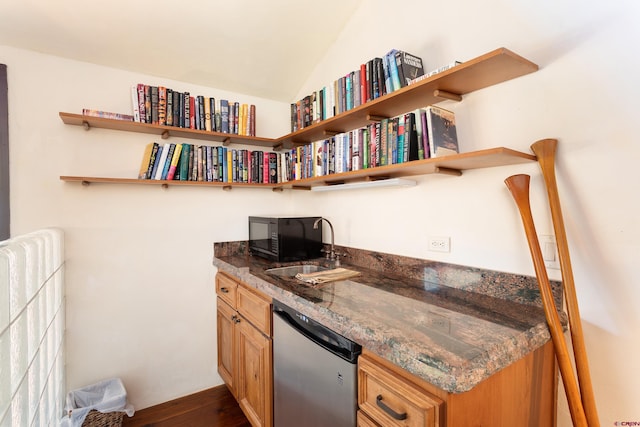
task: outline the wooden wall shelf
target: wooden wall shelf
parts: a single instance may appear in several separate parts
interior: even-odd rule
[[[78,114],[60,112],[59,116],[65,124],[81,126],[90,131],[91,127],[98,128],[131,132],[145,133],[160,136],[163,140],[172,137],[177,137],[216,142],[226,145],[233,144],[239,144],[257,146],[270,149],[279,144],[274,139],[223,133],[151,124],[89,116]]]
[[[537,65],[505,48],[500,48],[445,71],[361,105],[355,108],[277,139],[277,144],[286,148],[324,139],[335,134],[362,127],[381,118],[389,118],[449,99],[453,95],[460,96],[500,83],[537,71]]]
[[[67,182],[78,182],[84,185],[89,185],[92,183],[117,184],[130,184],[141,185],[160,186],[164,188],[172,186],[186,186],[209,187],[216,187],[225,190],[229,190],[233,188],[275,188],[277,184],[247,183],[208,182],[200,181],[162,180],[137,179],[121,178],[95,177],[83,176],[60,176],[60,180]]]
[[[357,181],[407,177],[438,173],[450,175],[461,175],[464,170],[468,170],[526,163],[538,160],[535,156],[506,148],[500,147],[438,158],[433,158],[373,168],[315,177],[285,183],[275,184],[284,188],[307,189],[317,186],[339,184]]]
[[[80,182],[85,185],[92,183],[130,184],[169,186],[192,186],[219,187],[224,189],[237,188],[271,188],[275,190],[284,189],[310,189],[311,187],[328,185],[372,179],[380,179],[424,175],[438,173],[453,175],[461,175],[462,171],[467,170],[519,164],[536,161],[536,156],[502,147],[489,149],[437,158],[420,160],[403,163],[322,176],[275,184],[249,183],[236,183],[165,180],[148,180],[117,178],[108,178],[73,176],[60,176],[61,181],[74,182]]]

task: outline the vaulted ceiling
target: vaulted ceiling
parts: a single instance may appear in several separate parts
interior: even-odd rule
[[[291,101],[343,28],[362,0],[188,0],[184,1],[152,0],[111,0],[98,2],[89,0],[5,0],[0,3],[0,44],[156,76],[287,102]]]

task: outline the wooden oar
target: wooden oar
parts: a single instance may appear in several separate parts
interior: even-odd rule
[[[585,346],[581,320],[573,276],[569,250],[560,202],[555,173],[555,156],[557,145],[557,139],[542,139],[531,145],[531,149],[536,155],[545,181],[556,239],[564,292],[568,315],[571,338],[577,373],[581,394],[581,398],[590,427],[599,427],[599,421],[591,379],[587,354]]]
[[[574,426],[582,427],[588,426],[580,395],[580,391],[577,383],[567,345],[564,338],[562,326],[553,297],[543,258],[531,212],[529,197],[529,175],[513,175],[505,180],[505,182],[515,201],[520,212],[539,285],[545,315],[554,346]]]

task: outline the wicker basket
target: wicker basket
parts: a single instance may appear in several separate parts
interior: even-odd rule
[[[122,421],[125,414],[124,412],[113,412],[103,413],[96,410],[91,410],[87,415],[82,425],[84,427],[118,427],[122,426]]]

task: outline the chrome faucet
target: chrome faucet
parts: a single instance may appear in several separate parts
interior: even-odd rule
[[[328,260],[334,263],[335,267],[340,266],[339,256],[336,254],[334,244],[334,229],[330,221],[326,218],[320,217],[314,222],[313,227],[314,229],[318,229],[319,224],[322,220],[326,221],[330,228],[331,234],[331,239],[330,250],[327,256]]]

